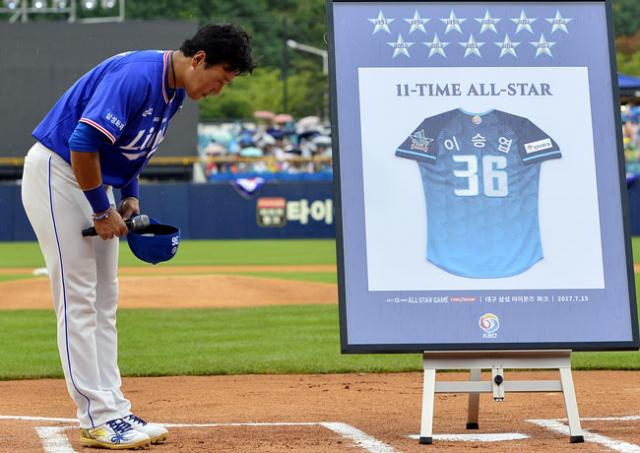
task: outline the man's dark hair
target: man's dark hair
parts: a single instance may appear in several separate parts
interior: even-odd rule
[[[204,51],[206,55],[205,60],[208,67],[220,63],[226,65],[227,70],[235,71],[239,75],[251,74],[255,66],[251,53],[251,37],[246,30],[238,28],[232,24],[209,24],[201,28],[192,39],[187,39],[182,45],[180,50],[185,56],[192,57],[199,51]]]

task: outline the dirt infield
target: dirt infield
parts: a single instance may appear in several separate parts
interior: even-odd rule
[[[326,375],[268,375],[162,378],[124,378],[123,388],[140,416],[169,425],[170,437],[168,444],[151,447],[153,451],[168,453],[206,452],[387,453],[413,453],[434,451],[555,452],[590,452],[617,451],[626,453],[640,451],[640,373],[574,372],[574,378],[583,428],[589,429],[585,444],[570,444],[568,435],[553,431],[554,426],[566,427],[564,405],[559,393],[523,394],[507,394],[505,402],[496,403],[487,395],[481,395],[480,430],[466,431],[466,395],[436,395],[434,420],[434,445],[426,446],[407,436],[419,434],[422,386],[421,373]],[[74,409],[62,380],[0,382],[0,453],[37,452],[69,453],[87,451],[80,447]],[[506,373],[505,379],[530,380],[558,379],[557,372]],[[438,374],[438,381],[468,379],[464,373]],[[453,440],[451,434],[481,434],[477,441]],[[17,420],[8,416],[33,417],[37,419]],[[500,436],[514,439],[499,441]],[[604,417],[608,420],[590,420]]]
[[[119,269],[120,294],[119,301],[119,308],[224,308],[245,306],[312,304],[334,304],[338,302],[336,284],[317,283],[221,274],[227,272],[267,272],[276,273],[309,272],[335,272],[335,266],[176,266],[148,267],[124,267]],[[48,277],[40,277],[0,283],[1,298],[0,309],[53,309]],[[15,275],[31,274],[33,269],[14,270],[4,269]],[[186,297],[185,288],[189,289]]]
[[[168,453],[244,452],[349,453],[412,453],[433,451],[462,452],[470,449],[503,452],[593,452],[612,451],[640,453],[640,372],[573,372],[578,404],[587,443],[570,445],[562,395],[558,393],[508,393],[504,403],[494,403],[489,395],[481,395],[480,430],[465,430],[467,396],[459,394],[436,395],[434,422],[434,446],[419,445],[417,440],[408,436],[419,434],[422,399],[422,373],[324,375],[264,375],[189,377],[124,378],[123,391],[133,402],[136,413],[144,418],[168,425],[171,435],[168,444],[151,447],[153,451]],[[337,303],[337,285],[218,274],[215,272],[284,272],[284,267],[259,267],[121,268],[121,307],[222,307],[272,304]],[[0,381],[0,453],[68,453],[90,451],[80,447],[75,411],[63,380],[44,379],[25,381]],[[47,278],[0,283],[0,308],[52,308]],[[558,380],[558,371],[506,372],[506,380]],[[438,381],[467,380],[468,373],[438,373]],[[335,272],[334,267],[297,268],[285,272]],[[161,278],[145,276],[141,269],[150,269],[153,273],[172,274]],[[189,290],[189,299],[183,297],[186,286]],[[476,438],[463,437],[475,433]]]
[[[275,272],[286,272],[290,273],[303,272],[337,272],[337,267],[334,265],[301,265],[297,266],[289,265],[239,265],[213,266],[209,265],[191,266],[172,266],[168,265],[152,266],[123,267],[119,267],[118,270],[119,275],[178,275],[208,273]],[[36,270],[32,268],[0,268],[0,275],[30,275]]]

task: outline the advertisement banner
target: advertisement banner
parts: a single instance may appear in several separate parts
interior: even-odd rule
[[[337,234],[342,347],[344,352],[418,351],[465,349],[629,349],[638,347],[638,323],[628,217],[610,2],[352,2],[328,1],[331,68]]]

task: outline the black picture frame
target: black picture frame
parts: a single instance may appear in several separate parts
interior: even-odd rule
[[[346,289],[351,283],[347,277],[345,260],[347,248],[345,230],[345,207],[342,199],[351,195],[344,192],[343,179],[349,176],[353,169],[343,167],[342,153],[353,151],[341,149],[341,134],[354,133],[356,131],[342,131],[340,125],[341,113],[339,107],[337,86],[340,82],[336,62],[336,27],[334,9],[335,5],[350,4],[392,5],[399,2],[388,2],[326,0],[327,12],[330,90],[333,154],[335,215],[341,347],[343,353],[416,353],[426,351],[485,350],[557,350],[592,351],[637,350],[640,346],[640,339],[638,333],[638,315],[635,291],[629,210],[625,175],[619,100],[620,95],[617,80],[617,71],[611,0],[592,0],[581,3],[590,4],[603,4],[606,11],[606,23],[609,53],[609,65],[612,83],[611,92],[613,109],[610,113],[616,127],[616,141],[621,210],[619,214],[624,237],[627,288],[629,299],[629,309],[631,329],[631,338],[627,341],[581,341],[527,342],[517,343],[509,342],[471,343],[452,342],[434,343],[360,343],[349,338],[349,302]],[[537,2],[524,0],[516,2],[510,1],[494,1],[486,4],[504,3],[524,6],[529,3],[559,4],[569,2]],[[410,5],[450,4],[454,5],[466,3],[453,1],[441,1],[439,2],[401,2]]]

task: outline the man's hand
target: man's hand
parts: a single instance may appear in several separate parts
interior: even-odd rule
[[[131,197],[125,199],[121,201],[118,208],[118,212],[124,221],[130,218],[135,214],[140,215],[139,201],[135,198]]]
[[[104,240],[111,239],[114,237],[120,237],[128,234],[128,229],[121,216],[114,208],[106,218],[98,220],[94,220],[94,226],[98,235]]]
[[[81,189],[86,192],[99,187],[103,191],[99,157],[99,152],[77,152],[72,150],[70,151],[72,167],[78,183]],[[110,207],[111,211],[107,217],[98,220],[94,219],[94,226],[98,235],[104,240],[124,236],[128,234],[128,229],[120,214]],[[103,212],[94,212],[94,217],[102,215],[109,211]]]

